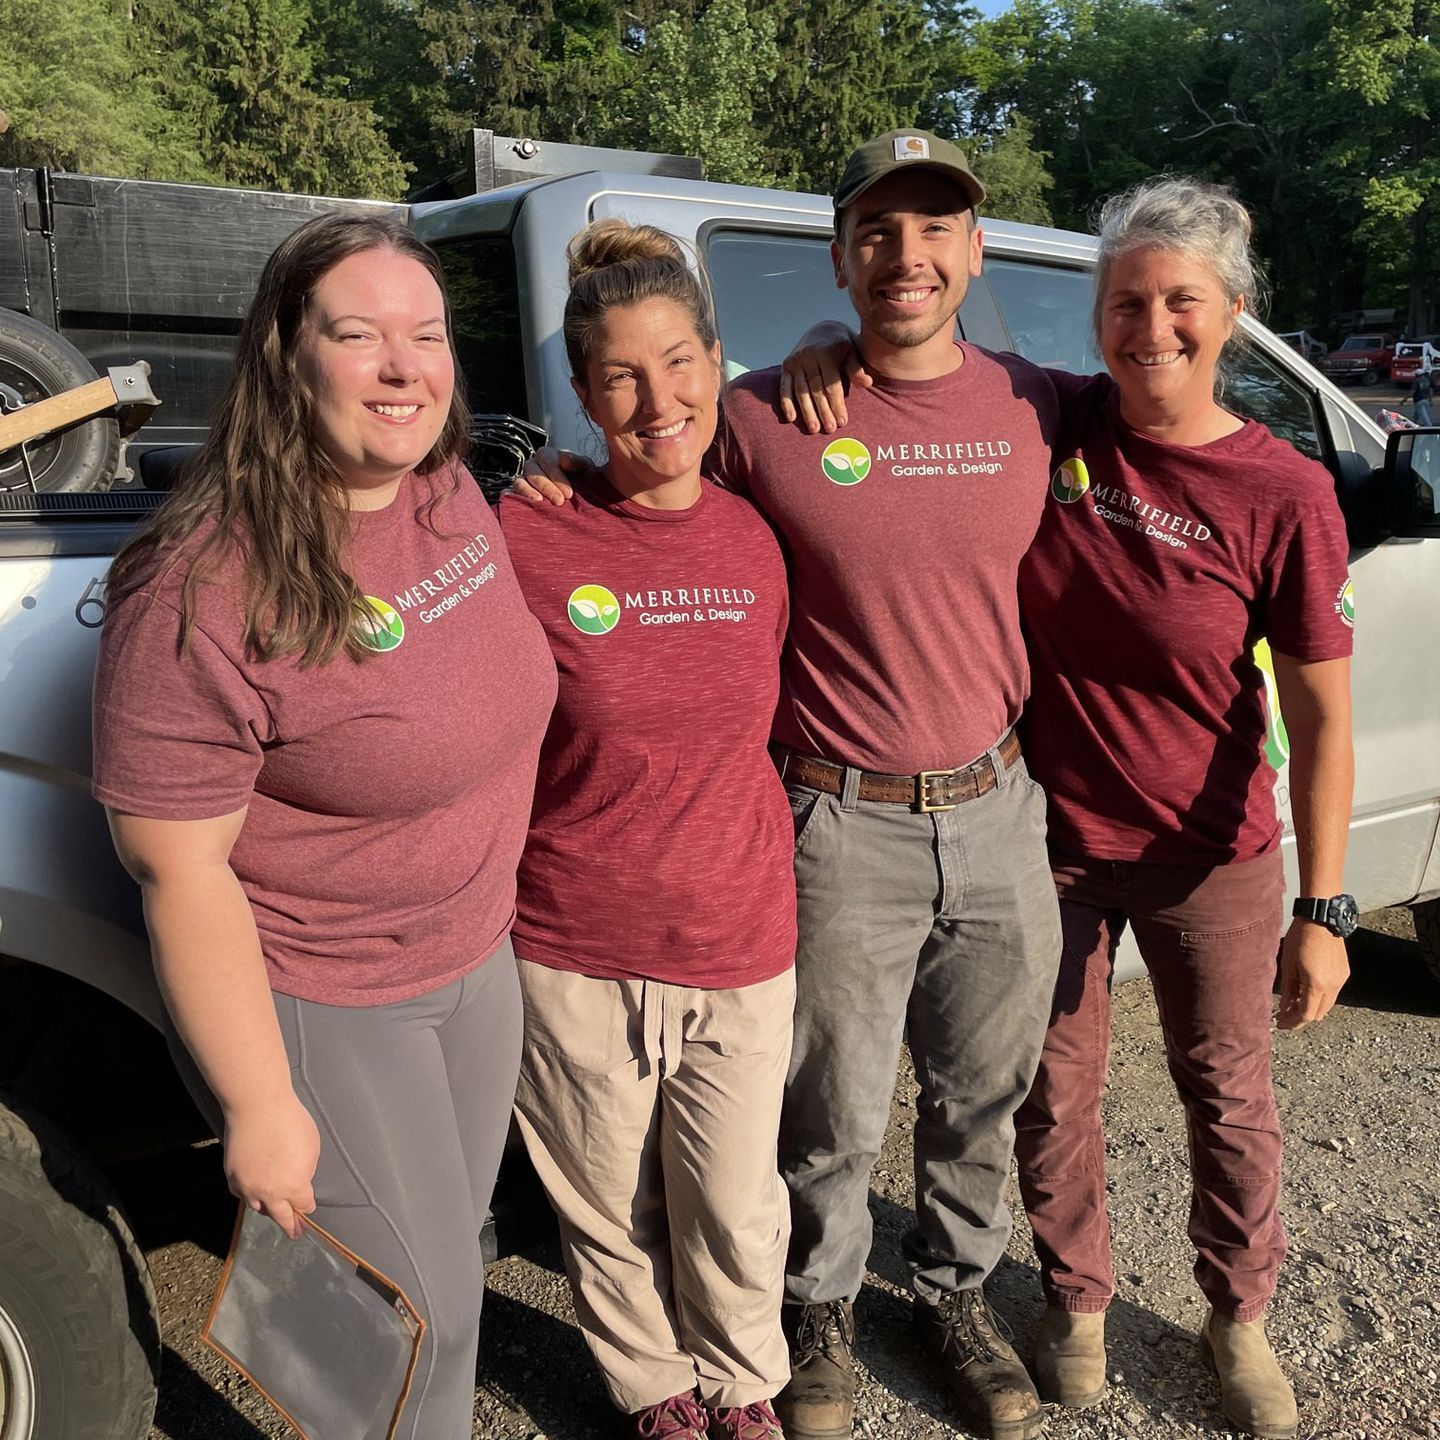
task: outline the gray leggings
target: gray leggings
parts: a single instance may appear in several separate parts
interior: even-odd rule
[[[439,991],[395,1004],[364,1008],[330,1006],[274,995],[296,1093],[317,1121],[322,1145],[314,1185],[318,1206],[312,1218],[401,1286],[429,1325],[396,1440],[467,1440],[472,1429],[483,1272],[478,1236],[487,1212],[508,1129],[520,1057],[522,1018],[514,955],[508,940],[488,962]]]

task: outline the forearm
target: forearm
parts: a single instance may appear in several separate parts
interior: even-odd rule
[[[1292,819],[1295,831],[1301,893],[1306,896],[1330,897],[1344,890],[1343,872],[1353,794],[1354,760],[1348,716],[1318,716],[1314,724],[1291,725],[1290,787]]]
[[[249,902],[229,865],[215,862],[141,881],[144,910],[158,981],[177,1029],[229,1120],[239,1113],[284,1103],[293,1097],[289,1069]]]

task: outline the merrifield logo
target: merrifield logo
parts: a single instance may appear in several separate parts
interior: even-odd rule
[[[1335,605],[1335,610],[1345,625],[1353,630],[1355,618],[1355,605],[1352,582],[1348,578],[1337,594]]]
[[[356,605],[357,613],[352,629],[356,639],[365,648],[374,652],[385,652],[397,648],[403,640],[405,632],[404,622],[399,613],[387,602],[374,596],[365,595]]]
[[[597,584],[584,584],[572,591],[567,602],[567,613],[572,624],[583,633],[594,635],[607,633],[614,629],[620,618],[620,608],[616,595],[605,587]]]
[[[1077,456],[1063,462],[1054,473],[1051,484],[1051,493],[1054,498],[1065,505],[1074,503],[1087,493],[1090,487],[1090,477],[1084,460]]]
[[[846,486],[857,484],[864,479],[871,469],[871,456],[867,447],[859,441],[848,438],[840,438],[830,443],[822,454],[821,460],[823,473],[835,484]]]

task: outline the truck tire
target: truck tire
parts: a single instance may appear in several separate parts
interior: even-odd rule
[[[1361,384],[1365,387],[1373,387],[1379,385],[1383,377],[1379,369],[1372,368],[1364,372],[1361,378]]]
[[[1436,981],[1440,983],[1440,897],[1414,905],[1412,909],[1417,939],[1423,960]]]
[[[23,1107],[0,1102],[0,1438],[17,1440],[147,1440],[155,1406],[159,1343],[156,1304],[146,1264],[112,1193],[97,1170],[54,1127]]]
[[[0,308],[0,394],[6,409],[38,401],[97,379],[97,372],[76,348],[50,328],[27,316]],[[37,490],[46,491],[97,491],[109,488],[120,458],[119,426],[113,416],[103,415],[28,445]],[[0,491],[25,484],[26,477],[18,448],[0,453]]]

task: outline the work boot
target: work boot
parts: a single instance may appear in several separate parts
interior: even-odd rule
[[[769,1402],[761,1401],[742,1407],[710,1407],[711,1423],[710,1440],[785,1440],[785,1436],[775,1412]]]
[[[924,1346],[939,1355],[948,1385],[968,1426],[987,1440],[1027,1440],[1038,1431],[1044,1415],[1032,1380],[1001,1330],[980,1289],[949,1292],[936,1305],[917,1298],[913,1320]]]
[[[1293,1390],[1285,1377],[1272,1350],[1261,1318],[1246,1323],[1224,1317],[1211,1310],[1199,1336],[1204,1356],[1220,1380],[1222,1413],[1233,1428],[1265,1440],[1290,1440],[1298,1434],[1298,1412]]]
[[[792,1378],[774,1404],[789,1440],[848,1440],[852,1433],[855,1387],[853,1359],[854,1335],[853,1306],[844,1301],[782,1306],[782,1326],[790,1346]]]
[[[638,1436],[645,1440],[705,1440],[709,1422],[706,1411],[699,1405],[692,1394],[673,1396],[633,1415],[636,1422]]]
[[[1055,1306],[1048,1306],[1034,1337],[1034,1378],[1042,1399],[1073,1409],[1086,1409],[1098,1403],[1106,1392],[1106,1358],[1103,1313],[1070,1312]]]

